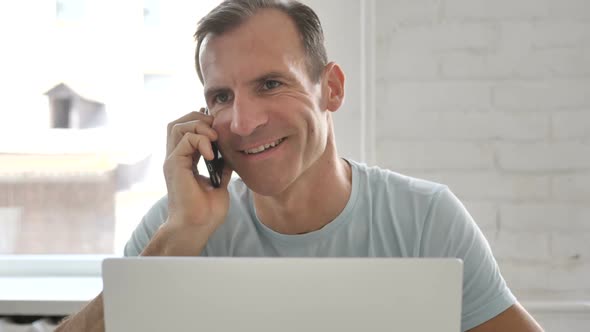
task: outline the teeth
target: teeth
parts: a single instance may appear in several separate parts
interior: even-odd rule
[[[265,144],[255,148],[243,151],[247,154],[253,154],[261,152],[269,148],[274,147],[281,143],[284,139],[282,138],[274,142],[267,144]]]

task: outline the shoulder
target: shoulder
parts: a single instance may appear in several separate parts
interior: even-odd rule
[[[442,184],[405,175],[379,167],[370,167],[364,164],[354,162],[350,162],[353,168],[353,179],[356,174],[356,183],[352,183],[356,190],[355,216],[362,219],[367,218],[374,229],[378,230],[381,235],[391,239],[399,246],[400,252],[403,256],[420,256],[421,252],[419,250],[425,227],[429,227],[433,208],[440,205],[441,196],[445,195],[448,191],[448,187]]]
[[[370,195],[374,198],[385,197],[393,203],[407,204],[411,202],[420,202],[429,204],[432,200],[442,192],[449,190],[446,185],[406,175],[376,166],[367,166],[366,164],[348,160],[357,176],[360,193]]]

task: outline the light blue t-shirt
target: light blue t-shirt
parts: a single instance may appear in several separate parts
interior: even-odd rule
[[[464,268],[462,308],[462,330],[468,330],[494,317],[514,304],[516,300],[503,279],[487,242],[472,218],[461,203],[446,186],[410,177],[375,167],[371,167],[349,160],[352,170],[352,192],[347,204],[339,216],[320,230],[300,235],[287,235],[278,233],[259,222],[253,202],[252,193],[240,179],[233,179],[229,184],[230,206],[226,221],[213,233],[201,255],[206,256],[246,256],[349,257],[454,257],[462,259]],[[163,197],[146,214],[125,247],[125,256],[138,256],[159,227],[167,218],[167,197]]]

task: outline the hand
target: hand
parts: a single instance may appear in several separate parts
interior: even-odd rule
[[[194,176],[192,166],[193,158],[197,163],[201,156],[211,161],[214,157],[211,142],[217,140],[217,133],[211,127],[213,120],[212,116],[204,114],[202,108],[200,112],[192,112],[168,124],[167,131],[166,159],[164,165],[164,172],[168,193],[168,219],[166,223],[175,228],[193,226],[203,227],[212,231],[218,227],[225,219],[229,206],[229,195],[227,188],[231,175],[232,170],[226,165],[223,170],[221,186],[215,189],[211,184],[210,179],[201,175]]]

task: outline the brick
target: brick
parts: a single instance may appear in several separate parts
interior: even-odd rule
[[[573,170],[590,169],[590,144],[586,144],[577,142],[559,142],[557,143],[498,143],[496,147],[498,162],[499,166],[504,170],[525,171],[558,171]]]
[[[20,226],[22,222],[22,208],[18,207],[0,207],[0,254],[12,254],[15,252],[18,236],[20,233]]]
[[[590,22],[559,21],[543,21],[534,24],[534,33],[532,39],[532,45],[536,48],[558,48],[579,47],[590,46]]]
[[[452,79],[473,79],[480,80],[485,79],[492,80],[496,79],[523,78],[527,79],[552,77],[559,78],[581,78],[590,76],[590,54],[587,48],[564,48],[535,50],[531,49],[520,50],[516,48],[492,54],[447,54],[441,57],[441,77]]]
[[[387,1],[376,1],[376,20],[378,25],[381,26],[393,23],[411,24],[415,24],[435,22],[439,20],[439,16],[441,4],[440,0],[391,0]]]
[[[582,263],[582,262],[563,264],[546,264],[531,262],[526,262],[503,259],[498,260],[501,272],[509,287],[516,293],[525,293],[533,291],[552,292],[561,292],[574,291],[577,295],[587,291],[590,287],[590,263]]]
[[[557,231],[569,231],[573,232],[584,231],[590,231],[590,207],[570,204],[558,203],[527,203],[525,204],[501,204],[499,209],[500,221],[500,226],[502,230],[511,231],[525,231],[534,232]]]
[[[441,57],[441,77],[448,79],[506,79],[511,77],[513,70],[508,57],[501,56],[497,56],[477,54],[448,54]]]
[[[466,139],[471,141],[500,139],[507,140],[541,140],[549,137],[550,115],[523,113],[497,112],[390,112],[385,111],[378,114],[380,120],[377,124],[377,135],[382,138],[409,139],[444,139],[457,140]]]
[[[590,19],[590,3],[586,0],[561,0],[559,1],[548,1],[547,8],[549,11],[552,19],[563,19],[568,20],[583,19]]]
[[[574,291],[578,292],[590,290],[590,266],[589,262],[580,262],[572,262],[565,264],[553,264],[549,271],[549,283],[548,288],[553,290],[568,291]]]
[[[549,289],[550,283],[549,268],[546,264],[538,263],[515,261],[504,259],[498,259],[498,263],[500,268],[501,273],[512,291],[516,293],[528,292],[532,290],[545,290]]]
[[[526,20],[528,21],[504,21],[496,22],[498,31],[498,38],[496,48],[496,53],[500,54],[516,56],[522,56],[528,53],[532,49],[535,33],[533,22]]]
[[[376,52],[376,78],[378,82],[388,82],[388,80],[433,80],[439,78],[438,59],[430,54],[422,52],[402,51],[385,51],[381,52]],[[380,49],[379,45],[376,46]]]
[[[468,211],[482,231],[486,234],[486,238],[488,238],[488,240],[494,236],[493,232],[497,231],[497,209],[496,204],[492,202],[472,201],[462,201]]]
[[[522,114],[507,112],[495,112],[493,119],[490,121],[490,125],[494,126],[496,134],[495,138],[506,140],[511,140],[515,141],[520,140],[539,140],[548,137],[549,134],[550,122],[549,118],[539,114]]]
[[[555,49],[547,49],[535,50],[520,60],[519,64],[515,64],[514,75],[519,78],[546,78],[550,77],[559,78],[582,78],[590,76],[590,53],[588,49],[578,48],[559,48]]]
[[[401,172],[416,177],[430,180],[448,185],[455,194],[462,200],[494,200],[499,202],[517,200],[521,201],[545,199],[549,197],[550,180],[548,176],[536,175],[527,175],[503,174],[490,171],[459,172],[445,172],[409,171],[401,170]]]
[[[62,182],[55,182],[48,178],[26,183],[21,181],[10,183],[0,183],[0,191],[9,194],[0,196],[0,206],[15,206],[21,209],[18,225],[18,237],[14,238],[12,253],[17,254],[49,254],[58,253],[62,254],[75,253],[112,253],[115,224],[115,208],[114,193],[116,189],[115,178],[111,175],[103,182],[87,182],[73,175]],[[80,233],[86,233],[90,236],[94,235],[93,241],[84,241]],[[8,199],[4,203],[1,199]]]
[[[493,1],[485,0],[446,0],[444,8],[444,17],[455,19],[480,20],[515,19],[522,19],[545,18],[549,16],[549,11],[544,1],[534,0],[497,0]]]
[[[511,232],[500,230],[495,240],[494,254],[499,259],[527,260],[544,261],[548,260],[550,253],[550,234],[548,233]]]
[[[552,129],[553,137],[559,139],[582,138],[590,138],[590,108],[585,111],[577,111],[558,113],[552,114]]]
[[[395,83],[385,84],[377,89],[377,100],[382,101],[379,107],[378,116],[384,112],[409,111],[407,112],[420,111],[489,111],[491,108],[491,94],[492,88],[490,83],[479,83],[471,82],[467,83],[457,82],[421,82],[419,83],[407,82],[405,83]]]
[[[433,51],[468,50],[489,51],[494,49],[497,37],[497,32],[492,24],[484,23],[442,23],[438,24],[411,26],[402,26],[386,27],[377,37],[377,42],[381,43],[391,54],[394,51],[417,51],[424,52]]]
[[[493,89],[493,105],[504,110],[523,110],[528,111],[570,109],[574,108],[577,109],[590,106],[590,80],[560,80],[558,81],[547,81],[515,83],[508,83],[499,85]]]
[[[393,169],[484,169],[493,167],[493,150],[488,144],[453,142],[437,142],[435,141],[423,142],[390,140],[380,140],[377,145],[377,152],[380,162]]]
[[[567,232],[553,232],[551,235],[551,254],[552,258],[561,261],[566,260],[573,261],[590,262],[590,231],[584,232],[578,232],[571,231]],[[586,222],[590,223],[590,218],[588,218]]]
[[[552,178],[552,193],[553,199],[559,201],[586,202],[590,202],[590,174],[576,174],[572,175],[557,175]]]

